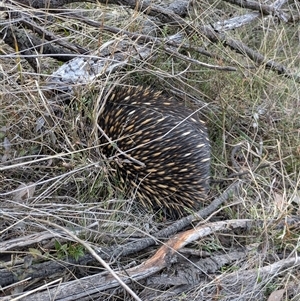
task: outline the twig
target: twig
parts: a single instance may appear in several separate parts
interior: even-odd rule
[[[43,220],[42,222],[42,220],[39,222],[48,224],[48,225],[59,229],[65,233],[69,236],[75,241],[76,241],[85,247],[94,258],[110,273],[126,291],[137,301],[142,301],[131,289],[128,285],[125,284],[121,278],[117,275],[115,271],[111,269],[111,268],[94,250],[90,245],[90,244],[77,237],[77,236],[67,229],[57,224],[55,224],[51,222]]]

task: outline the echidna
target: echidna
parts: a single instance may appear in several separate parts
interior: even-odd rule
[[[210,161],[210,145],[205,124],[196,113],[173,98],[169,98],[156,91],[142,87],[130,88],[118,88],[108,95],[102,111],[99,118],[98,123],[102,130],[101,141],[103,154],[108,158],[114,158],[114,169],[119,177],[121,184],[130,188],[132,195],[147,207],[162,208],[178,217],[183,214],[185,208],[197,209],[206,197],[208,188]],[[105,135],[109,137],[110,143]]]

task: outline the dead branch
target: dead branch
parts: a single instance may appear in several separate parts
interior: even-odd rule
[[[105,62],[101,50],[93,53],[89,58],[79,58],[70,64],[73,66],[63,66],[51,76],[49,88],[67,92],[66,87],[77,83],[86,84],[108,73],[103,70],[104,65],[109,73],[114,72],[127,65],[128,58],[134,59],[137,63],[141,58],[144,60],[150,59],[155,59],[155,55],[152,50],[154,46],[166,48],[164,50],[181,59],[194,64],[204,65],[197,60],[193,60],[185,55],[178,52],[178,48],[182,49],[187,47],[183,42],[184,36],[180,37],[176,36],[176,41],[174,46],[175,39],[171,37],[160,39],[135,33],[131,33],[117,28],[109,27],[72,13],[67,11],[64,16],[70,18],[74,18],[92,26],[100,27],[107,31],[112,32],[118,35],[123,35],[122,41],[125,35],[128,40],[127,47],[124,44],[122,48],[123,55],[113,58],[113,61]],[[257,64],[261,65],[289,78],[295,78],[299,83],[299,78],[282,65],[268,58],[239,41],[226,37],[223,31],[225,29],[231,29],[245,24],[260,16],[262,11],[268,14],[282,14],[280,8],[286,1],[277,1],[272,5],[261,5],[253,1],[245,3],[241,1],[233,3],[240,5],[248,5],[252,10],[257,9],[259,12],[244,19],[220,22],[212,25],[207,25],[199,27],[195,27],[193,23],[186,22],[178,13],[169,9],[160,6],[154,5],[148,1],[144,1],[137,8],[136,1],[123,1],[116,3],[128,6],[135,10],[138,9],[151,16],[152,15],[159,19],[162,23],[176,24],[183,28],[188,35],[195,34],[204,36],[215,44],[220,42],[237,52],[247,56]],[[49,43],[41,43],[44,41],[35,41],[34,37],[30,37],[30,43],[26,43],[20,38],[21,55],[25,55],[30,64],[37,70],[40,62],[33,55],[38,56],[40,51],[45,54],[49,54],[53,53],[52,57],[65,62],[71,59],[71,56],[59,55],[59,53],[64,53],[61,48],[55,48]],[[21,19],[24,25],[26,25],[30,28],[35,28],[37,33],[43,36],[48,41],[58,41],[59,37],[43,30],[33,21],[24,15]],[[56,8],[72,1],[50,1],[45,5],[44,0],[30,2],[21,0],[18,3],[36,8],[42,8],[47,7],[47,9]],[[14,47],[14,38],[17,34],[8,30],[6,33],[6,41],[10,46]],[[64,43],[64,47],[84,53],[88,50]],[[223,70],[235,70],[233,67],[205,66]],[[136,48],[130,47],[130,40],[136,40]],[[85,74],[81,70],[75,71],[80,67],[85,66]],[[62,13],[58,10],[54,10],[52,14],[57,14]],[[166,47],[165,43],[174,44],[170,47]],[[97,61],[96,57],[99,52],[101,57]],[[59,78],[59,82],[55,82],[55,77]],[[109,1],[109,3],[115,3],[115,1]],[[62,45],[60,41],[58,44]]]
[[[29,15],[28,18],[24,18],[19,22],[23,24],[23,25],[29,29],[30,29],[38,34],[48,41],[54,42],[60,46],[69,50],[73,52],[71,53],[85,54],[89,52],[89,49],[81,47],[82,46],[72,44],[67,42],[66,41],[61,39],[61,37],[55,35],[51,32],[42,27],[37,25],[38,24],[29,19]],[[66,61],[70,59],[66,58],[65,58]],[[58,60],[61,58],[57,58]]]
[[[240,228],[248,229],[258,223],[251,220],[234,220],[232,221],[224,221],[206,224],[176,235],[166,243],[149,259],[143,263],[133,268],[128,269],[124,272],[122,271],[116,272],[122,281],[127,284],[133,281],[136,282],[146,278],[171,265],[175,254],[182,248],[188,244],[200,238],[220,231],[231,232],[235,229]],[[63,300],[69,299],[76,300],[107,290],[118,286],[118,282],[111,274],[105,275],[101,274],[82,278],[79,285],[78,280],[64,283],[57,287],[25,298],[24,300],[36,300],[37,297],[41,300],[51,300],[55,296],[56,299]],[[296,268],[300,263],[300,257],[293,257],[295,258],[285,259],[268,266],[260,268],[261,276],[268,278],[283,269],[289,267]],[[230,282],[237,279],[241,279],[244,286],[245,277],[241,277],[237,278],[237,274],[242,272],[237,272],[227,279],[225,275],[216,278],[211,282],[212,286],[224,284],[220,286],[226,289],[231,287]],[[243,271],[243,273],[248,275],[249,271]],[[255,276],[253,279],[256,283],[257,279]],[[257,275],[257,269],[255,269],[255,275]],[[254,270],[249,273],[254,273]]]
[[[223,0],[226,2],[245,8],[252,10],[258,11],[260,13],[264,15],[272,15],[278,17],[284,21],[286,22],[291,18],[285,13],[279,9],[279,6],[282,6],[285,2],[286,4],[287,0],[279,1],[276,2],[276,4],[270,5],[263,4],[259,2],[254,1],[236,0]]]
[[[143,238],[136,241],[130,242],[123,245],[116,245],[109,248],[103,248],[97,253],[102,259],[107,260],[124,257],[141,251],[160,242],[160,240],[168,238],[190,225],[193,220],[206,218],[212,213],[233,194],[238,195],[241,183],[240,181],[230,186],[221,196],[217,198],[209,205],[195,214],[183,218],[177,221],[168,227],[157,232],[155,236]],[[62,261],[45,262],[31,265],[30,270],[18,267],[18,271],[11,267],[9,270],[0,270],[0,285],[3,287],[18,282],[19,277],[26,278],[30,277],[31,279],[47,277],[62,271],[68,268],[71,268],[77,265],[85,266],[91,264],[94,260],[90,254],[86,254],[77,261],[73,259]],[[37,243],[42,242],[42,240],[53,238],[61,238],[63,234],[61,231],[54,230],[46,232],[43,232],[38,235],[32,235],[7,241],[0,244],[0,248],[1,252],[6,252],[12,249],[31,245]],[[76,231],[76,235],[79,235],[80,231]]]
[[[27,60],[33,69],[37,72],[41,67],[39,60],[39,54],[41,53],[65,62],[70,60],[75,57],[70,52],[65,50],[61,47],[53,45],[42,40],[38,37],[34,35],[30,34],[23,29],[19,29],[13,26],[5,27],[5,30],[0,31],[0,36],[4,41],[8,45],[15,49],[16,53],[15,55],[24,56]]]
[[[46,9],[46,10],[58,8],[71,3],[80,2],[96,2],[94,1],[89,1],[83,0],[85,1],[71,0],[52,0],[45,2],[45,0],[15,0],[10,3],[16,2],[26,7],[28,7],[38,9]]]

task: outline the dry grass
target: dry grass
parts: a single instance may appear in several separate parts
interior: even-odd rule
[[[209,105],[205,110],[212,146],[212,182],[209,200],[213,198],[240,176],[244,184],[241,195],[232,197],[217,218],[227,219],[252,219],[264,221],[262,228],[253,229],[249,232],[210,236],[193,247],[213,254],[228,253],[240,245],[245,246],[256,245],[257,249],[248,259],[223,268],[219,273],[225,275],[235,270],[245,271],[263,266],[299,252],[299,227],[274,227],[274,219],[278,224],[299,215],[300,193],[298,188],[300,181],[300,108],[299,83],[279,75],[220,45],[210,45],[198,37],[192,42],[198,46],[206,45],[208,49],[219,56],[219,60],[193,55],[202,61],[214,64],[235,65],[239,70],[235,72],[208,70],[182,62],[159,49],[154,50],[158,57],[155,63],[132,66],[122,76],[122,83],[146,84],[168,91],[179,89],[190,99],[196,100],[191,105],[197,108],[197,97]],[[50,229],[45,221],[79,231],[79,236],[91,244],[105,247],[153,234],[164,225],[163,215],[142,208],[118,189],[118,180],[109,178],[110,168],[101,158],[99,148],[94,144],[93,123],[95,116],[92,92],[77,95],[77,101],[71,107],[61,107],[59,115],[50,113],[51,106],[38,87],[47,75],[57,68],[57,63],[49,59],[43,62],[43,74],[34,74],[24,59],[1,57],[0,61],[1,71],[0,88],[0,242]],[[299,65],[299,34],[293,25],[274,22],[274,18],[268,17],[257,22],[227,33],[287,67],[292,71],[296,71]],[[17,260],[23,261],[25,256],[38,252],[39,260],[49,258],[60,259],[65,255],[77,257],[82,255],[82,250],[76,243],[68,242],[62,236],[57,244],[54,240],[35,245],[32,249],[17,248],[8,252]],[[128,30],[137,31],[145,24],[147,17],[136,13],[132,16],[127,9],[111,8],[88,4],[89,17]],[[95,49],[110,37],[83,24],[63,21],[53,24],[49,30],[65,35],[69,41]],[[299,286],[300,272],[291,268],[263,283],[260,296],[252,300],[265,300],[274,291],[284,287],[291,294],[283,300],[298,300],[300,291],[292,291]],[[212,11],[205,3],[195,21],[206,23],[228,18],[234,7],[223,4]],[[197,287],[192,291],[180,296],[177,300],[196,299],[201,295],[201,288]],[[175,29],[163,27],[156,34],[162,35]],[[0,50],[2,54],[13,52],[1,43]],[[81,271],[74,275],[66,273],[66,278],[80,277]],[[142,254],[134,260],[141,261],[150,254]],[[41,117],[48,121],[40,128]],[[123,261],[121,265],[131,262],[130,258]]]

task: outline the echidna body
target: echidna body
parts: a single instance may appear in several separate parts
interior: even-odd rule
[[[117,89],[108,96],[98,121],[101,128],[114,144],[108,143],[107,138],[102,134],[101,141],[103,154],[108,158],[114,158],[116,170],[122,183],[130,188],[132,195],[141,202],[144,206],[156,208],[163,208],[177,216],[182,214],[185,208],[198,208],[207,195],[210,164],[210,145],[205,124],[195,113],[173,98],[167,98],[160,93],[149,89],[139,87]],[[129,156],[127,157],[120,153],[117,148]],[[131,157],[139,162],[130,159]]]

